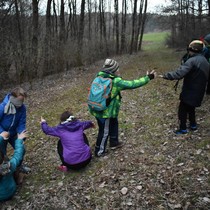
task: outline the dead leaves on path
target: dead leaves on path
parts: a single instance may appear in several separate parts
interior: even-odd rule
[[[51,124],[56,124],[55,117],[64,107],[57,105],[64,101],[65,106],[75,96],[75,91],[80,94],[78,105],[86,97],[86,92],[79,89],[74,89],[76,85],[68,79],[69,83],[61,81],[48,86],[44,91],[32,91],[28,102],[30,119],[29,124],[32,146],[28,145],[26,158],[33,172],[26,179],[24,184],[12,201],[3,204],[3,208],[8,209],[59,209],[116,210],[157,209],[161,210],[170,209],[208,209],[210,205],[210,189],[209,184],[210,158],[209,99],[206,98],[203,105],[197,112],[199,127],[198,132],[192,132],[182,136],[176,136],[173,132],[178,124],[177,118],[178,94],[173,92],[173,85],[157,79],[138,89],[123,91],[122,96],[122,104],[119,117],[120,129],[120,138],[125,144],[121,149],[114,151],[109,150],[107,155],[101,158],[93,158],[92,163],[84,170],[77,172],[64,173],[57,171],[56,167],[60,164],[56,149],[57,138],[49,138],[43,135],[39,130],[38,118],[42,112],[47,113],[51,111],[49,118]],[[73,109],[84,119],[92,119],[85,106],[76,105]],[[96,139],[97,130],[92,130],[87,132],[93,150]],[[86,83],[85,78],[79,78],[73,82]],[[69,91],[72,87],[74,92]],[[128,60],[124,63],[132,62]]]

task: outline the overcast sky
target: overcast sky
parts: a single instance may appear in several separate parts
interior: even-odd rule
[[[167,5],[167,3],[170,1],[168,0],[148,0],[148,7],[147,11],[150,12],[154,12],[158,11],[158,7]],[[40,3],[40,7],[43,13],[44,11],[45,13],[46,8],[46,4],[47,0],[41,0]],[[60,1],[60,0],[56,0],[57,4],[58,6]],[[80,0],[79,0],[77,2],[80,6]],[[121,0],[119,0],[119,5],[121,5]],[[130,2],[129,0],[128,3]]]
[[[170,1],[166,0],[148,0],[148,10],[146,11],[150,12],[154,12],[159,6],[164,5],[164,6],[168,4],[167,3]]]

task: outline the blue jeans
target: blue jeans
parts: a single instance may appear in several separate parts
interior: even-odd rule
[[[111,146],[115,146],[119,143],[118,136],[118,119],[116,118],[96,118],[99,128],[98,135],[95,148],[95,154],[96,156],[100,156],[104,154],[105,153],[108,139],[109,137],[110,145]]]

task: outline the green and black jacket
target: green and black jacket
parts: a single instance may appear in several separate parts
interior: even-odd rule
[[[121,102],[121,98],[120,91],[128,89],[134,89],[143,86],[149,82],[150,80],[148,76],[141,77],[141,78],[129,81],[130,80],[124,80],[120,77],[113,74],[107,73],[102,71],[98,73],[97,76],[101,76],[105,78],[110,78],[113,80],[112,81],[111,101],[107,109],[103,111],[96,111],[92,110],[89,108],[90,113],[94,116],[98,118],[117,118],[119,113]]]

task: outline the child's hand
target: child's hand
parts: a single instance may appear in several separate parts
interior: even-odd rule
[[[95,122],[94,124],[92,121],[92,128],[96,128]]]
[[[5,131],[3,131],[0,135],[5,139],[3,140],[7,140],[8,139],[10,135],[9,132]]]
[[[41,120],[40,123],[45,122],[47,121],[41,116]]]
[[[28,137],[27,131],[23,131],[19,134],[18,135],[18,139],[24,139]]]

